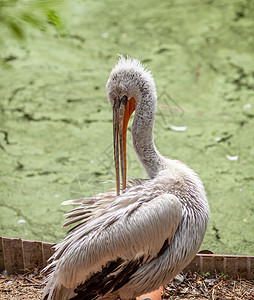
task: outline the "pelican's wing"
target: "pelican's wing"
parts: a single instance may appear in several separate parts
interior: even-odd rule
[[[79,204],[79,206],[66,213],[66,218],[67,222],[62,226],[65,227],[77,223],[76,225],[67,232],[67,234],[76,229],[80,227],[85,225],[85,223],[101,214],[112,202],[116,198],[116,194],[115,189],[105,193],[101,193],[89,198],[84,198],[72,200],[68,200],[62,203],[62,205],[68,205],[72,204],[76,205]]]
[[[79,204],[81,205],[75,208],[65,214],[67,222],[62,226],[65,227],[74,224],[78,222],[75,226],[68,231],[67,234],[81,226],[82,226],[91,219],[95,218],[109,206],[113,202],[116,197],[116,189],[113,189],[105,193],[100,193],[92,197],[63,201],[62,205],[75,205]],[[147,182],[148,179],[132,178],[127,184],[127,190],[133,187],[139,186]],[[107,181],[110,182],[112,181]]]
[[[149,182],[144,185],[137,187],[133,187],[117,198],[95,218],[91,219],[73,231],[62,244],[57,245],[54,260],[48,268],[52,268],[52,272],[49,276],[45,293],[52,295],[63,288],[72,289],[76,288],[80,285],[80,292],[87,294],[87,286],[91,290],[91,284],[95,287],[98,292],[104,294],[121,287],[124,284],[129,281],[130,276],[143,264],[159,255],[165,247],[165,243],[169,244],[172,240],[176,231],[182,216],[182,208],[180,202],[174,195],[165,193],[155,197],[156,193],[153,186],[153,194],[149,188]],[[98,282],[98,278],[103,281],[100,285],[101,290],[99,290]]]

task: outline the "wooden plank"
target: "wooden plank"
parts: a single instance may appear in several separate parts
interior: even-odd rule
[[[43,258],[43,267],[44,267],[48,264],[48,260],[52,255],[54,252],[54,248],[51,248],[56,244],[47,243],[43,242],[42,244]]]
[[[203,271],[204,273],[211,272],[209,273],[214,273],[214,256],[212,255],[202,255],[203,261]]]
[[[5,269],[4,261],[3,248],[3,241],[2,243],[3,238],[1,237],[0,237],[0,273],[2,273]]]
[[[21,239],[13,238],[7,238],[3,237],[2,239],[4,262],[5,269],[7,270],[8,274],[11,274],[15,272],[23,272],[24,268],[24,261],[23,256],[22,241]]]
[[[236,256],[232,257],[234,256],[224,256],[224,271],[223,269],[224,274],[231,274],[232,276],[236,276],[237,270],[237,258]],[[246,267],[246,262],[245,264],[245,269]]]
[[[194,258],[184,270],[184,271],[188,272],[186,271],[197,272],[201,272],[200,260],[200,256],[196,255]]]
[[[42,268],[43,266],[43,257],[42,246],[42,242],[34,241],[23,240],[23,244],[24,262],[24,266],[26,270],[31,270],[35,268]]]
[[[223,256],[219,255],[214,255],[214,270],[218,273],[224,272],[224,261]]]
[[[245,257],[238,257],[237,260],[237,268],[236,273],[237,273],[239,277],[244,278],[248,278],[248,271],[247,258]]]
[[[249,258],[248,256],[248,268],[249,266],[248,275],[248,279],[254,280],[254,256],[250,256]]]

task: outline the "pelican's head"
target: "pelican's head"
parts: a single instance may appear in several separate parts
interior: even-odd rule
[[[106,85],[106,90],[109,101],[113,108],[116,99],[121,99],[126,96],[128,100],[134,97],[137,107],[141,101],[140,100],[146,97],[148,93],[153,93],[156,97],[156,90],[154,80],[149,70],[136,59],[120,56],[119,60],[112,70],[110,76]]]
[[[126,137],[128,122],[131,115],[135,109],[139,109],[141,105],[144,108],[143,111],[151,109],[155,114],[157,101],[155,84],[151,73],[136,59],[120,56],[120,59],[112,70],[106,86],[106,90],[109,102],[113,108],[113,122],[114,144],[114,150],[116,174],[117,190],[117,194],[120,194],[120,183],[119,160],[119,146],[120,148],[120,158],[123,190],[126,188]]]

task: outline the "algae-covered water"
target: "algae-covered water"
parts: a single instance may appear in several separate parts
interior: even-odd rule
[[[102,181],[114,178],[112,138],[112,110],[106,99],[105,85],[111,69],[117,61],[119,53],[140,59],[154,74],[158,95],[158,108],[154,136],[157,147],[163,155],[184,161],[199,174],[204,183],[211,208],[211,221],[202,247],[218,253],[233,254],[254,254],[254,173],[253,169],[254,157],[253,143],[254,137],[254,1],[211,1],[180,0],[174,1],[79,1],[75,0],[61,10],[61,15],[67,26],[62,35],[52,29],[45,32],[30,30],[26,42],[21,44],[9,38],[1,47],[1,56],[7,59],[12,68],[0,70],[0,172],[1,176],[0,205],[0,235],[53,242],[60,242],[65,231],[59,228],[64,220],[63,214],[69,207],[59,205],[63,200],[84,196],[107,190],[110,186]],[[143,172],[128,141],[128,176],[144,177]]]

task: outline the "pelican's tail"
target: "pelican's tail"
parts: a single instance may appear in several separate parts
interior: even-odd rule
[[[44,300],[66,300],[70,299],[76,295],[73,290],[68,289],[62,286],[61,288],[53,288],[53,289],[49,291],[45,290],[45,291],[42,298]]]
[[[67,288],[58,282],[57,278],[55,278],[54,273],[55,272],[51,272],[47,277],[46,282],[45,280],[46,286],[44,289],[44,292],[42,298],[42,300],[66,300],[70,299],[76,295],[74,292],[74,289]],[[46,272],[47,267],[42,271],[45,272]]]
[[[70,299],[76,295],[73,289],[68,289],[63,286],[56,286],[55,284],[49,285],[49,283],[48,283],[44,291],[44,293],[42,297],[42,300],[66,300]]]

